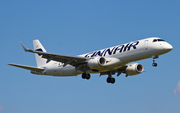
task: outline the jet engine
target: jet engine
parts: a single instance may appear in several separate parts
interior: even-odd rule
[[[106,59],[103,57],[94,57],[90,59],[87,64],[91,69],[96,69],[100,68],[106,64]]]
[[[143,66],[142,65],[137,63],[135,63],[127,65],[127,67],[125,71],[126,74],[131,76],[139,74],[143,72],[144,70]]]

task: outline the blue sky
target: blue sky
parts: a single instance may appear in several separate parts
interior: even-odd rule
[[[19,0],[0,0],[0,34],[1,42],[0,46],[1,50],[0,68],[0,113],[57,113],[85,113],[100,112],[107,113],[111,112],[132,113],[180,113],[180,76],[178,72],[180,62],[179,58],[180,24],[180,0],[175,0],[171,1],[165,0],[111,0],[75,0],[63,0],[59,1],[53,0],[49,1],[45,0],[33,0],[29,1]],[[147,71],[139,75],[126,78],[124,74],[116,78],[116,83],[113,85],[105,83],[107,76],[99,77],[99,74],[93,74],[89,81],[82,79],[80,75],[76,77],[57,77],[33,75],[28,71],[7,65],[9,63],[13,63],[36,66],[34,54],[24,52],[19,43],[20,40],[29,48],[33,49],[32,40],[39,39],[48,52],[67,55],[77,55],[137,40],[154,36],[162,38],[168,42],[174,47],[172,51],[157,58],[158,68],[152,67],[152,58],[137,62],[142,64]]]

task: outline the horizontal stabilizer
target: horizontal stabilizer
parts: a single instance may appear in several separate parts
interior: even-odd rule
[[[42,68],[34,67],[22,65],[14,64],[7,64],[9,65],[21,68],[33,71],[43,71],[45,69]]]

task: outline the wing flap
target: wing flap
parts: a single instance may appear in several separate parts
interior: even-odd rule
[[[17,64],[7,64],[9,65],[21,68],[33,71],[43,71],[45,69],[36,67],[21,65]]]

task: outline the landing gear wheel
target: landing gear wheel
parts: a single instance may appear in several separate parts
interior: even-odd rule
[[[86,79],[89,80],[91,76],[89,75],[91,74],[86,74]]]
[[[83,73],[82,76],[83,79],[85,79],[89,80],[91,76],[90,75],[90,74]]]
[[[107,79],[107,83],[111,83],[114,84],[115,82],[115,78],[109,77]]]
[[[157,67],[157,63],[155,63],[151,64],[155,67]]]
[[[86,79],[86,74],[84,72],[82,75],[83,80],[84,79]]]
[[[111,77],[108,77],[107,79],[107,83],[111,83]]]
[[[114,84],[115,82],[115,78],[111,78],[111,83]]]

